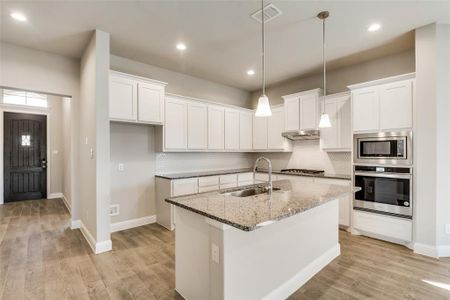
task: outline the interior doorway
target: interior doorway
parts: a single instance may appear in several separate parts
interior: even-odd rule
[[[3,142],[4,162],[4,201],[5,203],[23,200],[38,199],[47,199],[47,116],[38,114],[22,113],[4,112],[4,138]]]

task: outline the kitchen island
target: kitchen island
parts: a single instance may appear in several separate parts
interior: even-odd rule
[[[284,299],[294,292],[341,253],[338,238],[338,199],[354,192],[347,187],[316,183],[308,184],[292,179],[273,182],[274,192],[266,193],[263,184],[171,198],[165,200],[175,206],[175,224],[176,290],[186,299]]]

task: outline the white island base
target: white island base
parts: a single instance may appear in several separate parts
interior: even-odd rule
[[[219,299],[245,300],[258,299],[284,299],[293,293],[341,253],[338,238],[338,200],[334,200],[252,231],[247,232],[211,219],[179,207],[175,207],[176,230],[175,234],[176,284],[176,291],[188,300]]]

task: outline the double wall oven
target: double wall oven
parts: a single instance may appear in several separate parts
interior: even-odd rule
[[[370,211],[383,214],[387,214],[407,218],[412,218],[412,208],[413,204],[412,189],[413,172],[412,171],[412,135],[411,131],[404,131],[400,132],[395,132],[372,134],[358,134],[354,136],[354,184],[362,189],[355,194],[354,207],[356,209]]]

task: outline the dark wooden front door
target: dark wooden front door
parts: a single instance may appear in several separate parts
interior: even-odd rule
[[[47,166],[46,115],[41,115],[14,113],[4,112],[4,201],[9,202],[33,199],[42,199],[47,197],[47,188],[46,168]]]

